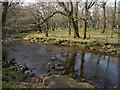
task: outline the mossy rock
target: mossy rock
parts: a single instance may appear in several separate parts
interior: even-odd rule
[[[41,89],[45,88],[44,84],[42,83],[33,83],[32,86],[32,88],[43,88]]]
[[[60,75],[52,75],[54,76],[45,77],[43,81],[44,85],[47,87],[45,88],[94,88],[94,86],[90,85],[91,84],[81,82],[77,82],[77,81],[67,76],[63,75],[62,76]]]
[[[10,68],[3,68],[2,70],[3,74],[2,72],[3,77],[2,75],[2,80],[5,81],[15,82],[19,82],[24,81],[25,78],[27,77],[24,73],[19,71],[15,71]]]
[[[57,58],[53,57],[51,57],[51,60],[57,60]]]
[[[8,88],[12,87],[12,84],[8,82],[4,81],[2,81],[2,88]]]

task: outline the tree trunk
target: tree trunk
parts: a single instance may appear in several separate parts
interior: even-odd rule
[[[7,30],[6,31],[4,27],[5,27],[6,18],[7,14],[8,6],[9,3],[7,2],[3,2],[2,7],[3,5],[2,18],[2,25],[3,37],[4,39],[5,34],[6,36]]]
[[[85,5],[85,17],[86,17],[84,21],[84,35],[83,39],[86,39],[87,25],[88,15],[88,0],[86,0]]]
[[[69,35],[71,35],[71,23],[70,19],[68,23],[69,31]]]
[[[48,29],[46,27],[45,32],[45,36],[48,37]]]
[[[55,22],[52,27],[53,32],[55,29]]]
[[[38,30],[41,34],[42,33],[41,26],[38,25]]]
[[[86,39],[87,27],[87,21],[85,21],[85,25],[84,32],[84,38],[82,39]]]
[[[112,29],[110,37],[113,38],[113,33],[114,27],[112,27]]]
[[[114,7],[113,19],[112,26],[111,36],[109,37],[113,38],[113,30],[115,25],[115,21],[116,9],[116,0],[115,0]]]
[[[80,38],[79,34],[78,25],[78,21],[73,21],[74,34],[74,38]]]
[[[78,2],[76,2],[75,11],[75,18],[72,18],[73,25],[74,29],[74,38],[80,38],[78,26],[78,19],[77,21],[78,17]]]
[[[71,20],[69,17],[68,21],[69,19],[68,23],[69,33],[69,37],[71,34]],[[70,12],[70,2],[67,2],[67,6]],[[71,18],[71,13],[69,13],[69,15]]]
[[[48,37],[48,30],[49,28],[48,23],[46,23],[45,34],[46,37]]]
[[[104,14],[103,12],[104,16],[104,22],[103,29],[102,33],[104,33],[106,28],[106,9],[104,4],[103,9]]]

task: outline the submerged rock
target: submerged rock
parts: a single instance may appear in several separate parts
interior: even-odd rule
[[[24,64],[22,65],[23,64],[19,64],[18,67],[18,71],[23,71],[24,72],[30,69]]]
[[[52,75],[54,76],[49,76],[44,78],[43,81],[44,85],[48,88],[94,88],[94,86],[93,86],[88,83],[81,82],[77,82],[77,81],[67,76],[63,75],[59,76],[61,75]]]
[[[51,60],[57,60],[57,58],[53,57],[51,57]]]
[[[64,70],[64,67],[62,66],[55,66],[55,68],[53,69],[60,70]]]

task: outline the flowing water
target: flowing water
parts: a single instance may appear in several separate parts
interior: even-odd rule
[[[61,74],[68,75],[77,80],[78,81],[82,81],[80,80],[86,81],[93,84],[94,86],[102,88],[118,87],[118,57],[107,56],[99,54],[89,53],[85,51],[83,51],[73,47],[66,47],[62,46],[48,45],[41,43],[33,44],[23,40],[18,40],[7,43],[4,47],[3,45],[3,53],[7,59],[11,59],[15,58],[16,62],[20,64],[26,64],[29,68],[33,70],[33,72],[37,75],[42,75],[50,73],[55,74]]]

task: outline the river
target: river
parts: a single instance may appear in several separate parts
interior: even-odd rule
[[[86,81],[92,84],[96,87],[101,88],[109,88],[118,87],[118,57],[107,56],[99,54],[91,53],[85,52],[87,51],[79,50],[78,48],[72,47],[58,46],[52,45],[48,45],[41,43],[32,44],[27,41],[21,40],[14,40],[16,41],[12,41],[3,46],[3,54],[4,54],[6,59],[11,59],[15,58],[16,62],[20,64],[25,64],[37,75],[42,75],[50,73],[55,74],[69,75],[71,77],[77,80],[78,81]]]

